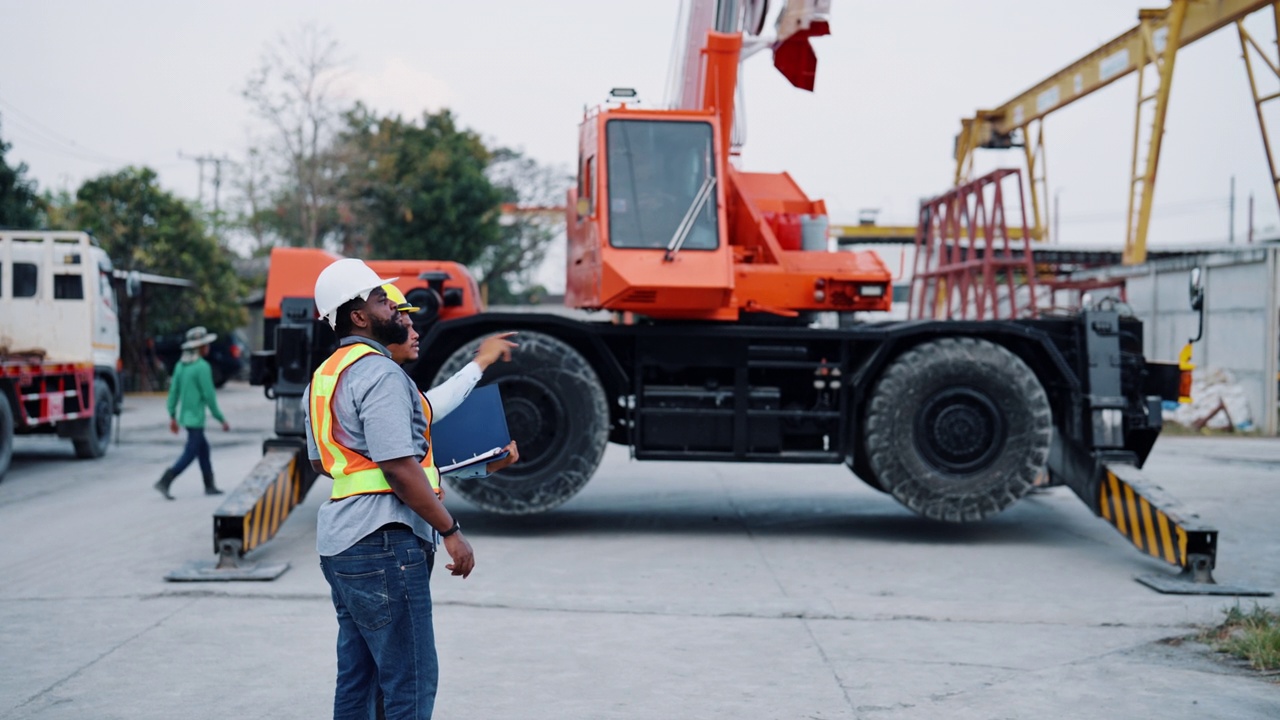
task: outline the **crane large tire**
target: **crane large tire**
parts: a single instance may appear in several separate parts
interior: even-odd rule
[[[0,390],[0,480],[4,477],[11,464],[15,432],[14,415],[8,396]]]
[[[499,361],[489,367],[481,383],[496,383],[500,390],[512,439],[518,443],[520,461],[487,478],[449,481],[450,489],[485,510],[504,515],[525,515],[548,511],[566,502],[587,484],[601,461],[608,438],[609,412],[605,393],[593,368],[578,352],[564,342],[543,333],[523,331],[513,339],[519,342],[510,362]],[[471,361],[484,338],[479,338],[462,346],[444,362],[433,381],[433,386],[447,379]]]
[[[114,404],[112,392],[108,384],[103,379],[96,379],[94,383],[95,400],[93,417],[89,419],[84,431],[80,436],[72,438],[76,457],[83,459],[95,459],[105,455],[109,447],[114,417]]]
[[[946,338],[922,344],[898,357],[878,381],[872,393],[866,419],[868,459],[879,484],[909,509],[931,519],[953,522],[979,521],[995,515],[1025,495],[1046,466],[1053,424],[1047,395],[1032,370],[1012,352],[988,341],[971,338]]]

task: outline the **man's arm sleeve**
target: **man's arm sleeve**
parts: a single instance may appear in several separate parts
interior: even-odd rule
[[[432,408],[432,421],[437,421],[450,413],[462,403],[478,382],[483,374],[479,366],[474,362],[470,362],[446,381],[426,392],[426,397]]]

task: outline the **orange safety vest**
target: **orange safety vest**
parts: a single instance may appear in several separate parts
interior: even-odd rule
[[[324,469],[334,480],[331,499],[336,500],[361,494],[393,493],[382,471],[373,460],[337,442],[334,432],[336,422],[331,405],[340,375],[357,361],[370,354],[378,354],[377,350],[362,342],[338,348],[313,374],[310,396],[310,411],[311,427]],[[420,463],[433,491],[440,495],[440,476],[435,466],[430,441],[431,410],[423,395],[419,393],[427,423],[424,435],[428,442],[428,451]]]

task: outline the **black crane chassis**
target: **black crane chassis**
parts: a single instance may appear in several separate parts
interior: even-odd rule
[[[426,390],[463,367],[488,335],[515,330],[520,347],[511,360],[490,366],[481,382],[499,384],[513,438],[521,443],[521,461],[489,479],[460,482],[453,489],[482,508],[504,514],[527,514],[552,509],[576,494],[592,477],[608,442],[627,446],[635,459],[846,464],[859,478],[927,517],[954,522],[980,520],[1000,512],[1035,486],[1066,485],[1141,552],[1183,570],[1180,575],[1138,578],[1163,593],[1260,594],[1213,583],[1218,533],[1148,480],[1141,470],[1161,430],[1161,405],[1179,397],[1180,367],[1144,359],[1141,322],[1101,307],[1076,314],[1015,321],[906,321],[824,329],[775,323],[591,322],[554,314],[489,313],[421,326],[421,358],[405,370]],[[273,349],[255,358],[254,380],[276,401],[278,446],[299,446],[298,398],[310,372],[327,354],[333,338],[311,317],[309,306],[275,327]],[[252,545],[236,534],[246,497],[215,524],[215,547],[225,548],[218,567],[231,566]],[[277,526],[306,491],[277,504]],[[296,460],[277,473],[281,477],[307,470]],[[199,580],[221,574],[204,570]]]
[[[631,447],[638,459],[768,462],[847,462],[864,480],[871,476],[863,424],[872,390],[887,368],[909,351],[945,339],[970,338],[1006,348],[1033,372],[1050,402],[1055,435],[1080,452],[1126,453],[1140,467],[1161,430],[1160,402],[1177,398],[1178,370],[1174,365],[1147,362],[1142,355],[1141,323],[1112,312],[1091,312],[1067,318],[1017,321],[880,323],[835,329],[671,322],[627,325],[580,321],[554,315],[488,313],[432,326],[422,340],[423,355],[410,372],[421,387],[430,387],[451,355],[468,342],[501,330],[552,336],[571,348],[595,370],[609,406],[609,441]],[[1063,483],[1070,479],[1055,471],[1050,482]]]

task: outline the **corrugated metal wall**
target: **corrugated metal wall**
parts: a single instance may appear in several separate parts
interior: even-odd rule
[[[1278,433],[1277,402],[1277,383],[1280,370],[1280,300],[1276,291],[1280,286],[1279,247],[1256,247],[1246,249],[1152,262],[1144,273],[1127,278],[1127,300],[1146,327],[1145,352],[1151,359],[1175,360],[1181,347],[1196,334],[1196,315],[1189,307],[1189,282],[1192,267],[1201,267],[1205,293],[1205,338],[1195,346],[1194,361],[1198,367],[1230,370],[1247,395],[1251,413],[1259,430],[1272,436]]]

